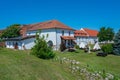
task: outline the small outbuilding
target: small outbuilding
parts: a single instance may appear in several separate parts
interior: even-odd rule
[[[96,42],[93,48],[93,50],[100,50],[101,48],[98,42]]]

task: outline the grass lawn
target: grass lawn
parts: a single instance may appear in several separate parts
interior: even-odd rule
[[[75,80],[75,77],[71,74],[70,74],[68,70],[60,64],[56,62],[54,62],[51,60],[43,60],[31,55],[27,55],[28,51],[23,51],[7,49],[4,49],[0,50],[0,80]]]
[[[32,55],[28,55],[29,51],[23,51],[7,49],[3,48],[4,49],[0,49],[0,80],[76,80],[76,76],[72,74],[69,70],[67,66],[63,65],[56,61],[48,60],[46,60],[40,59]],[[89,54],[82,52],[84,51],[79,51],[78,53],[72,52],[62,53],[60,52],[56,52],[56,56],[61,57],[65,57],[67,58],[74,59],[80,62],[80,65],[84,66],[89,65],[92,69],[97,70],[102,70],[104,69],[106,71],[116,75],[120,77],[120,60],[120,56],[109,55],[106,57],[97,57],[95,53]]]
[[[64,53],[62,54],[58,54],[58,56],[65,57],[72,59],[74,59],[80,62],[80,65],[85,66],[89,65],[89,67],[95,71],[101,71],[105,70],[105,71],[113,74],[120,77],[120,56],[110,55],[109,55],[105,57],[96,56],[96,53],[89,53],[91,54],[87,53],[84,53],[84,51],[80,50],[79,53],[71,52]]]

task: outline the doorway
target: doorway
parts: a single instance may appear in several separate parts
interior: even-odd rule
[[[18,43],[16,42],[14,46],[14,49],[18,49]]]

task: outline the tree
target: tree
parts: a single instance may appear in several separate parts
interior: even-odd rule
[[[31,54],[32,54],[40,58],[45,59],[49,59],[54,57],[55,55],[52,50],[52,46],[51,48],[47,43],[45,39],[45,36],[40,36],[40,32],[35,34],[37,35],[36,36],[35,45],[31,50]],[[48,36],[47,34],[46,39]]]
[[[112,28],[108,27],[109,28],[103,27],[101,27],[99,33],[98,32],[99,41],[109,41],[107,40],[112,41],[114,36],[114,32]]]
[[[8,27],[8,28],[4,30],[2,34],[1,33],[1,38],[11,38],[20,36],[20,32],[19,34],[20,28],[20,24],[14,24],[9,26]]]
[[[119,55],[120,55],[120,29],[117,34],[116,32],[116,34],[114,39],[114,43],[113,50],[114,54]]]

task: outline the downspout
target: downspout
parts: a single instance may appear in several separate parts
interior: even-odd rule
[[[55,27],[56,37],[56,51],[57,49],[57,45],[58,47],[57,42],[57,29]]]

